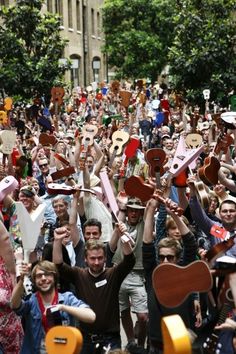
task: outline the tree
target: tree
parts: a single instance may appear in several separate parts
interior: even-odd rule
[[[8,7],[2,7],[0,10],[0,15],[2,22],[0,29],[0,90],[10,96],[20,96],[24,99],[28,99],[38,94],[41,96],[50,94],[51,87],[62,80],[66,67],[59,67],[59,61],[67,41],[60,37],[60,17],[49,13],[42,14],[41,11],[43,0],[17,0],[15,5]]]
[[[105,0],[103,10],[103,23],[106,42],[105,43],[104,50],[108,57],[108,62],[110,66],[115,66],[117,70],[117,78],[140,78],[149,77],[152,81],[156,81],[157,77],[161,72],[167,63],[168,45],[172,40],[174,29],[172,20],[174,7],[174,1],[162,0]]]
[[[175,26],[175,37],[173,43],[170,47],[169,55],[170,73],[172,76],[174,86],[178,89],[186,92],[187,96],[200,100],[203,100],[202,90],[207,88],[211,90],[211,99],[221,101],[223,97],[226,97],[231,90],[236,88],[236,20],[235,13],[236,5],[235,0],[182,0],[179,6],[179,10],[177,14],[173,19]]]

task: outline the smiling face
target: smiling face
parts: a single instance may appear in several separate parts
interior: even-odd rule
[[[127,207],[127,213],[128,221],[131,226],[133,226],[137,225],[140,220],[141,217],[143,213],[143,209],[138,209],[130,207]]]
[[[106,259],[104,251],[101,247],[100,249],[88,250],[86,256],[85,260],[87,264],[88,267],[93,274],[98,275],[103,271],[105,265]]]
[[[43,294],[48,294],[54,291],[55,287],[55,279],[54,274],[53,272],[49,272],[39,269],[37,269],[35,275],[35,286],[37,290]]]
[[[22,202],[26,209],[29,213],[33,210],[34,206],[34,197],[29,197],[24,194],[25,193],[20,192],[19,195],[19,201]]]
[[[58,199],[53,202],[53,206],[56,216],[60,219],[62,219],[67,216],[68,212],[67,206],[68,207],[67,203],[63,200],[62,199]]]
[[[236,206],[234,203],[230,203],[224,202],[226,203],[222,203],[221,207],[219,212],[222,223],[225,228],[229,231],[233,230],[235,228],[236,224]]]

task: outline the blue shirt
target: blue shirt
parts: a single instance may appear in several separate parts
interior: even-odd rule
[[[21,305],[18,309],[15,309],[15,312],[20,316],[22,316],[25,323],[25,334],[20,354],[39,354],[40,350],[41,342],[45,337],[45,332],[42,323],[42,318],[36,294],[32,294],[30,298],[26,301],[22,300]],[[64,294],[59,293],[58,303],[70,306],[88,308],[90,307],[82,301],[78,299],[70,292],[65,292]],[[62,323],[71,326],[75,326],[74,317],[65,312],[61,312]]]

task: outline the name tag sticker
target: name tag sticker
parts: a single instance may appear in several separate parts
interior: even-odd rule
[[[107,285],[107,280],[105,279],[96,283],[95,284],[96,288],[98,288],[105,285],[106,283]]]

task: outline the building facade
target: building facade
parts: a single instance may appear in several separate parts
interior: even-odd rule
[[[102,12],[101,8],[104,0],[45,0],[42,10],[43,12],[48,11],[54,13],[58,13],[61,17],[61,31],[62,37],[69,40],[61,59],[61,63],[69,58],[72,62],[72,69],[67,71],[66,76],[66,81],[70,84],[71,88],[78,86],[86,87],[95,81],[99,83],[103,81],[109,81],[108,74],[106,55],[102,53],[102,49],[104,42],[104,38],[102,30]],[[0,0],[0,5],[6,5],[13,4],[16,0]]]

